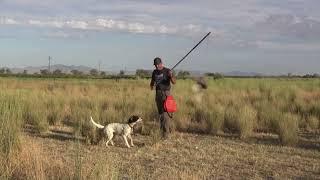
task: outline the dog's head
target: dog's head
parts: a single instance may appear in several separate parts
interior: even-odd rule
[[[136,115],[131,116],[128,120],[128,124],[136,123],[142,121],[142,118]]]

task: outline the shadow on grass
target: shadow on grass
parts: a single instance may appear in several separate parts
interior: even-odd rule
[[[81,137],[76,137],[73,132],[70,132],[62,130],[58,130],[54,129],[55,130],[49,130],[46,132],[40,133],[31,125],[25,125],[23,128],[23,132],[24,132],[31,136],[39,137],[44,138],[53,139],[61,141],[71,141],[78,140],[81,142],[85,142],[85,138]]]
[[[279,140],[278,135],[269,133],[255,133],[252,137],[245,139],[240,139],[237,134],[229,133],[219,133],[215,136],[239,142],[242,142],[250,144],[257,144],[279,146],[283,146]],[[87,143],[84,137],[76,137],[73,132],[63,130],[55,129],[50,130],[45,133],[38,133],[35,128],[30,125],[26,125],[23,129],[27,134],[43,138],[54,139],[61,141],[71,141],[78,140],[83,143]],[[316,150],[320,151],[320,132],[318,131],[311,132],[307,131],[299,131],[299,141],[294,147],[310,150]],[[138,127],[133,136],[136,147],[141,147],[146,146],[146,142],[144,142],[142,137],[147,135],[139,134],[142,132]],[[182,130],[176,131],[183,133],[203,135],[208,135],[208,133],[199,129],[193,128]],[[115,141],[117,141],[118,146],[124,143],[122,137],[115,136]],[[101,139],[92,145],[97,145],[102,143],[104,141]]]
[[[257,133],[255,134],[251,137],[243,140],[239,138],[237,134],[224,133],[220,133],[216,136],[228,139],[237,140],[235,141],[244,142],[250,144],[272,145],[275,146],[283,146],[280,141],[278,135],[269,133]],[[305,132],[299,132],[299,140],[297,144],[292,147],[310,150],[316,150],[320,151],[320,138],[319,133],[312,132],[308,132],[304,131]]]

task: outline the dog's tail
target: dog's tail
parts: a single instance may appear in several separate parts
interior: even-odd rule
[[[93,124],[98,128],[103,129],[104,127],[104,126],[99,124],[95,122],[94,121],[92,117],[90,115],[90,119]]]

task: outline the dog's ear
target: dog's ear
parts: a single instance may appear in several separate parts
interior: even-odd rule
[[[139,118],[139,116],[134,115],[130,117],[128,121],[129,124],[132,123],[136,122]]]
[[[134,121],[134,119],[132,115],[128,120],[128,124],[135,122]]]

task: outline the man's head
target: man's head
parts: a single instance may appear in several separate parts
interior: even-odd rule
[[[163,69],[163,64],[161,58],[157,57],[154,59],[154,66],[157,67],[155,68],[159,70]]]

